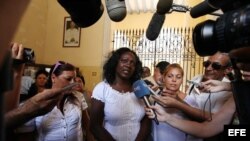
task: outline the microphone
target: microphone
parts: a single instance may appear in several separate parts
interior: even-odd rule
[[[165,20],[165,14],[168,13],[172,6],[173,2],[173,0],[159,0],[157,4],[157,9],[156,14],[155,12],[149,24],[147,29],[146,34],[147,39],[151,40],[152,41],[156,39],[159,35],[163,24]]]
[[[123,0],[105,0],[107,11],[109,16],[111,20],[115,22],[119,22],[123,20],[126,16],[126,8],[125,1]]]
[[[99,20],[103,13],[104,9],[103,5],[101,2],[101,0],[57,0],[60,5],[66,10],[71,17],[72,21],[78,26],[83,28],[88,27],[92,25]]]
[[[198,17],[206,15],[206,14],[214,12],[220,8],[218,8],[214,7],[206,1],[204,1],[195,6],[190,10],[190,14],[192,18],[198,18]]]
[[[133,83],[134,92],[137,98],[143,98],[145,104],[148,108],[151,105],[148,99],[148,97],[150,94],[150,92],[148,88],[146,83],[142,80],[137,80],[137,81]],[[159,122],[157,118],[157,116],[154,110],[151,109],[154,114],[154,120],[158,126]]]

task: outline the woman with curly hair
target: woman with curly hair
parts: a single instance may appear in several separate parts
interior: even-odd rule
[[[134,91],[132,85],[135,81],[141,79],[142,68],[142,64],[138,57],[136,53],[128,48],[124,47],[113,52],[104,65],[103,70],[103,76],[104,80],[98,84],[94,89],[92,95],[92,102],[90,122],[90,129],[97,140],[102,141],[106,140],[113,141],[145,141],[150,133],[151,123],[149,119],[145,116],[144,105],[143,101],[142,101],[135,96]]]

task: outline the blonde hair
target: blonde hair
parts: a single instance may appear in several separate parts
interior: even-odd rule
[[[182,68],[179,64],[175,63],[171,64],[169,64],[166,68],[163,74],[163,76],[166,76],[169,71],[174,68],[179,69],[181,73],[182,76],[184,76],[184,72]]]

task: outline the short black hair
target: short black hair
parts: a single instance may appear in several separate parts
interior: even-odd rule
[[[163,74],[166,68],[170,63],[166,61],[162,61],[158,62],[158,64],[156,66],[156,68],[159,68],[161,74]]]

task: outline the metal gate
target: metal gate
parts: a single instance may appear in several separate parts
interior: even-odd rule
[[[181,88],[182,91],[185,91],[186,81],[191,79],[195,75],[203,73],[203,68],[202,63],[204,60],[204,58],[197,55],[193,47],[192,40],[192,34],[193,28],[163,28],[160,33],[158,37],[155,41],[151,41],[146,38],[144,29],[135,29],[121,30],[117,30],[113,32],[113,51],[121,47],[128,47],[135,51],[141,59],[143,66],[147,66],[151,69],[151,73],[153,73],[154,67],[159,61],[167,61],[170,63],[177,63],[181,65],[184,71],[184,82]]]

